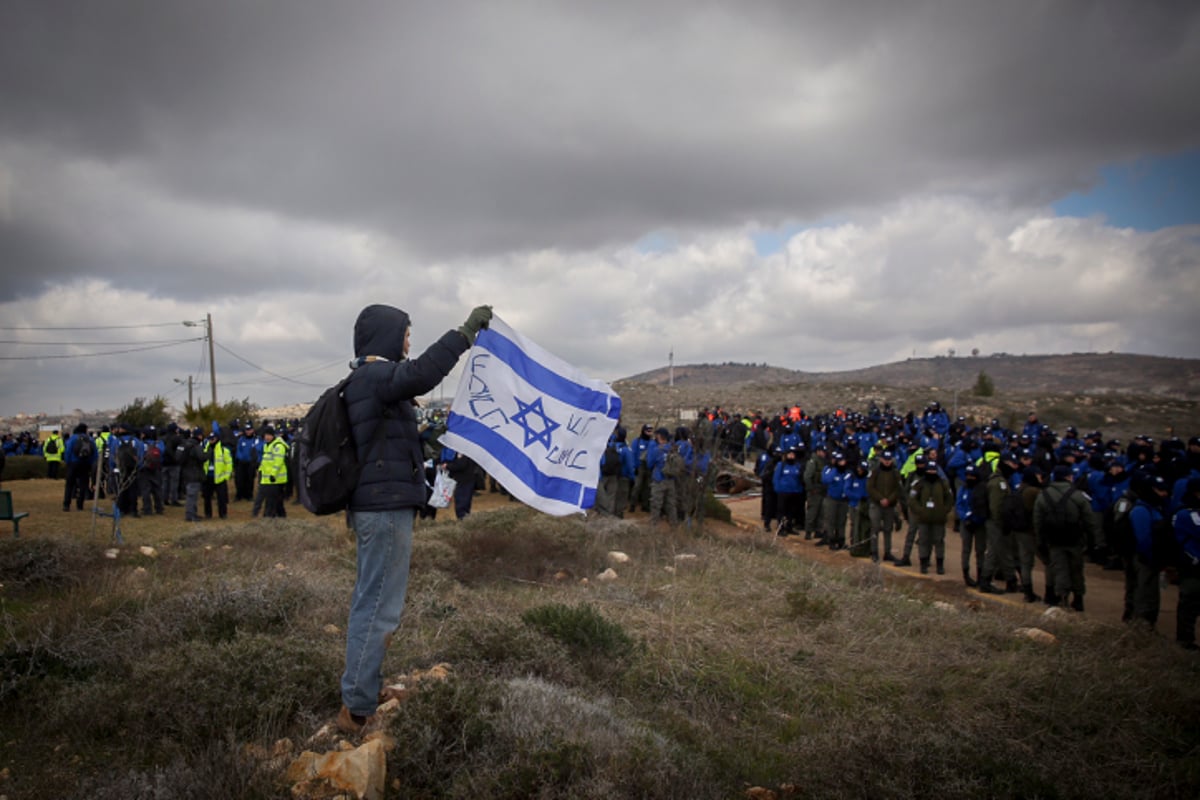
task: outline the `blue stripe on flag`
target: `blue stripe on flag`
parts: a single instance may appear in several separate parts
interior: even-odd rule
[[[598,413],[619,420],[621,407],[619,398],[610,404],[611,394],[598,391],[565,378],[533,359],[515,343],[495,330],[487,329],[479,334],[475,345],[490,351],[504,362],[520,378],[541,392],[584,411]]]
[[[457,434],[486,450],[512,472],[515,477],[530,488],[537,495],[582,508],[588,508],[594,506],[595,488],[564,478],[548,476],[542,473],[524,451],[481,423],[452,411],[447,418],[447,431]]]

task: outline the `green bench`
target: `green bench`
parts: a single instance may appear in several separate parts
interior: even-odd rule
[[[24,512],[14,513],[12,498],[12,491],[0,490],[0,521],[12,521],[14,528],[14,538],[19,538],[19,523],[21,519],[29,516],[29,512]]]

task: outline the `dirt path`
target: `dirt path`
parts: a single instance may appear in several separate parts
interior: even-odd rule
[[[986,595],[964,585],[961,573],[961,556],[962,548],[960,535],[948,529],[946,537],[946,574],[941,576],[934,574],[920,575],[914,546],[913,567],[897,567],[889,563],[876,566],[867,559],[850,557],[848,550],[832,552],[800,537],[791,536],[781,539],[781,546],[803,558],[837,566],[858,563],[867,568],[881,570],[886,579],[913,580],[929,584],[930,590],[976,599],[1032,608],[1040,612],[1046,608],[1042,603],[1026,604],[1022,594]],[[1095,619],[1120,624],[1124,603],[1124,579],[1122,571],[1107,571],[1091,563],[1086,565],[1085,614]],[[724,501],[738,527],[749,530],[761,530],[761,499],[756,497],[731,497]],[[1161,606],[1157,628],[1159,634],[1173,639],[1175,632],[1175,614],[1178,597],[1178,587],[1169,585],[1161,594]],[[1034,575],[1035,593],[1042,595],[1045,584],[1045,573],[1040,562],[1035,562]],[[893,535],[893,551],[899,557],[903,544],[905,531]]]

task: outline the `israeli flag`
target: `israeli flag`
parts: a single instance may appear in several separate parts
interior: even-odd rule
[[[480,331],[470,352],[447,419],[447,431],[438,441],[476,461],[517,499],[548,514],[559,516],[580,512],[594,505],[601,458],[621,412],[621,400],[606,383],[591,378],[521,335],[494,315],[488,328]]]

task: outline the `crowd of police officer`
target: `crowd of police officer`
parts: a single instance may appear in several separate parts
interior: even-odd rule
[[[230,502],[251,502],[253,516],[284,517],[294,483],[295,461],[294,439],[300,424],[295,420],[258,425],[236,420],[225,426],[214,423],[209,430],[170,423],[160,431],[156,426],[137,427],[119,420],[94,432],[81,422],[65,440],[56,429],[37,449],[47,463],[47,476],[54,479],[65,477],[62,511],[83,510],[88,499],[112,499],[112,512],[126,518],[164,514],[167,507],[182,507],[187,522],[216,517],[226,519]]]
[[[1059,435],[1031,411],[1019,430],[1008,430],[997,418],[981,424],[951,416],[935,401],[921,411],[902,413],[874,406],[864,413],[842,408],[812,416],[797,404],[771,415],[730,413],[720,408],[702,410],[697,429],[716,453],[751,464],[762,482],[762,521],[781,536],[800,535],[830,549],[910,568],[915,543],[920,572],[946,572],[944,538],[948,526],[962,537],[963,583],[984,593],[1020,592],[1026,600],[1084,611],[1086,561],[1125,572],[1125,622],[1156,626],[1163,583],[1178,583],[1177,640],[1195,648],[1195,623],[1200,611],[1200,437],[1155,439],[1145,434],[1126,442],[1067,426]],[[1036,594],[1032,576],[1035,561],[1042,563],[1047,581],[1042,595]],[[891,538],[907,528],[898,556]]]

